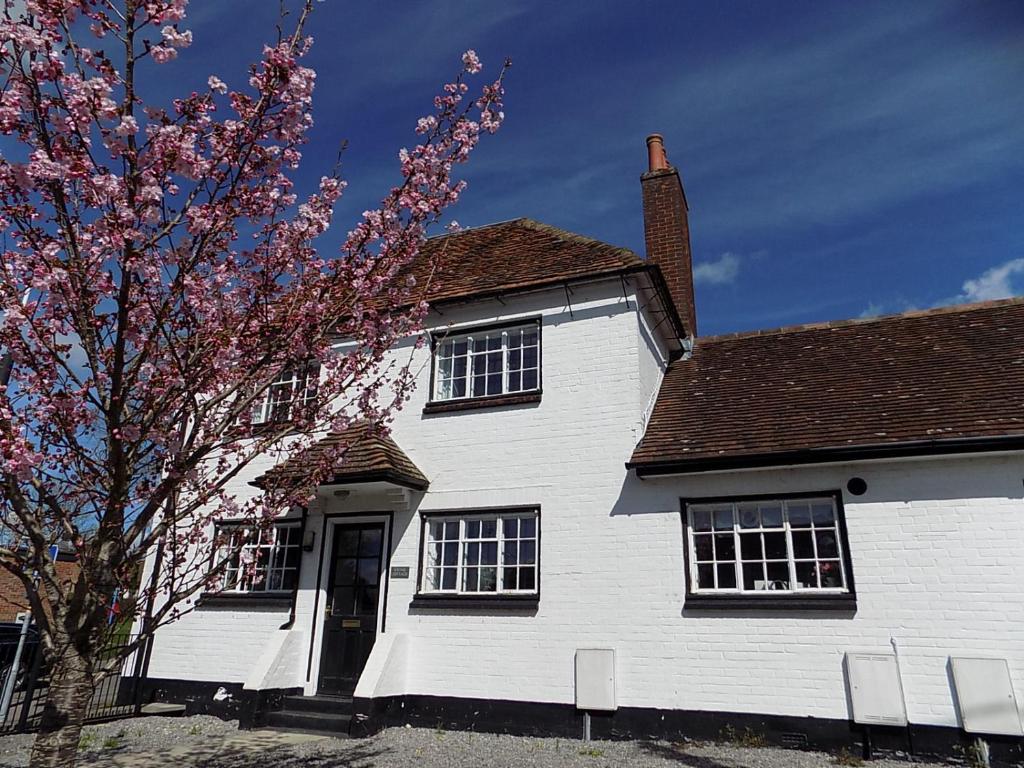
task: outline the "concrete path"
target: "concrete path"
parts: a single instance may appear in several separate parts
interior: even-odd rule
[[[329,737],[315,735],[267,730],[239,731],[219,741],[174,747],[164,752],[111,752],[99,754],[92,758],[80,761],[80,765],[98,768],[204,768],[212,763],[230,765],[233,761],[246,762],[245,758],[260,754],[264,754],[302,744],[324,740]],[[273,765],[269,759],[267,765]]]

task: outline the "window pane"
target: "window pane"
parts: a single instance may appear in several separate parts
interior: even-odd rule
[[[457,543],[447,543],[444,545],[443,560],[443,564],[447,566],[453,566],[457,564],[458,556],[458,547]]]
[[[518,569],[513,567],[509,568],[504,568],[503,573],[503,589],[510,590],[514,590],[518,588]]]
[[[696,559],[700,561],[709,561],[713,559],[713,553],[712,536],[708,534],[701,535],[699,534],[694,536],[694,542]]]
[[[759,508],[763,527],[768,528],[781,528],[783,524],[782,504],[771,503],[769,504],[760,504]]]
[[[764,540],[765,555],[767,559],[782,559],[787,557],[786,533],[782,532],[767,532],[763,534]]]
[[[519,568],[519,589],[524,590],[531,590],[536,589],[535,570],[532,568]]]
[[[731,534],[716,534],[714,538],[715,540],[715,556],[717,560],[735,560],[735,541],[733,535]]]
[[[779,590],[787,590],[790,588],[789,581],[789,570],[788,563],[769,563],[766,565],[768,584],[768,589]]]
[[[816,564],[813,562],[796,562],[796,575],[798,588],[815,588],[818,586],[816,572]]]
[[[743,589],[751,591],[765,589],[765,585],[763,571],[763,565],[760,562],[756,563],[747,563],[742,566],[743,576]]]
[[[702,589],[712,589],[715,587],[714,580],[714,566],[710,564],[706,564],[704,565],[699,565],[697,569],[698,579],[698,587]]]
[[[695,531],[709,531],[712,529],[711,520],[711,512],[706,509],[694,509],[692,512],[693,527]]]
[[[717,566],[718,584],[719,588],[736,588],[736,574],[734,564],[729,564],[722,564]]]
[[[523,538],[536,538],[536,517],[528,517],[520,518],[520,530],[519,535]]]
[[[827,530],[819,530],[815,531],[815,535],[817,546],[817,558],[835,558],[839,557],[838,546],[835,531],[831,529]]]
[[[530,369],[524,371],[522,375],[522,389],[526,390],[538,389],[538,374],[536,369]]]
[[[814,553],[812,535],[811,531],[793,531],[792,536],[794,552],[795,559],[814,558]]]
[[[759,527],[760,520],[756,504],[741,504],[739,508],[740,528],[755,528]]]
[[[505,518],[503,521],[503,534],[505,538],[516,538],[518,534],[519,518]]]
[[[480,532],[481,524],[479,520],[467,520],[465,525],[466,527],[466,537],[471,539],[480,537]]]
[[[466,591],[478,592],[479,584],[479,568],[475,567],[468,567],[464,569],[463,589]]]
[[[788,516],[791,527],[810,527],[811,523],[811,517],[810,506],[805,503],[790,503],[788,506]]]
[[[486,542],[482,545],[481,552],[481,563],[485,565],[497,565],[497,542]]]
[[[818,572],[821,588],[841,588],[843,584],[841,565],[840,561],[826,561],[818,563]]]
[[[536,546],[534,541],[520,541],[519,562],[523,564],[535,564],[535,548]]]
[[[480,568],[480,592],[493,592],[497,590],[497,568]]]
[[[456,583],[456,568],[444,568],[442,576],[442,589],[447,590],[455,589]]]
[[[822,503],[818,502],[812,505],[812,511],[811,511],[813,522],[815,526],[831,526],[835,522],[833,505],[829,502]]]
[[[714,509],[713,517],[714,521],[714,529],[719,530],[732,529],[734,521],[732,507]]]
[[[495,538],[497,535],[497,520],[483,520],[481,526],[481,534],[482,538]]]
[[[741,555],[744,560],[760,560],[762,557],[762,550],[761,533],[745,533],[740,535],[741,547]]]

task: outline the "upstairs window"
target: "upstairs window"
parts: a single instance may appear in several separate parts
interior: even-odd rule
[[[433,594],[472,595],[503,594],[536,594],[538,589],[538,560],[539,522],[537,510],[519,510],[497,513],[433,516],[425,518],[421,593]]]
[[[315,399],[320,371],[319,366],[314,364],[297,369],[285,370],[271,383],[261,399],[254,403],[251,418],[252,425],[261,425],[290,422],[295,416],[298,408]]]
[[[540,391],[540,335],[539,320],[530,323],[504,327],[482,329],[454,335],[439,336],[435,338],[434,380],[433,397],[435,402],[534,392]]]
[[[684,503],[688,550],[688,593],[695,595],[781,596],[802,594],[840,595],[852,592],[841,507],[836,495],[696,501]]]
[[[253,593],[288,592],[296,587],[301,553],[300,531],[299,522],[278,523],[271,528],[263,530],[236,524],[222,524],[217,527],[216,537],[218,543],[216,562],[229,558],[224,574],[223,591],[229,593]]]

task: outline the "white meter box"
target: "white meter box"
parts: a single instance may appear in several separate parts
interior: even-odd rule
[[[903,691],[896,657],[892,654],[846,653],[846,662],[854,722],[862,724],[901,726],[907,723]]]
[[[615,696],[615,664],[614,651],[610,649],[577,649],[575,659],[576,695],[576,707],[581,710],[598,711],[613,711],[617,708]]]
[[[951,657],[950,661],[964,730],[970,733],[1015,736],[1024,735],[1007,662],[1003,659]]]

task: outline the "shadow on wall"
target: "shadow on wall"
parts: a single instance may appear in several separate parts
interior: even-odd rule
[[[1000,456],[989,455],[973,457],[947,457],[880,463],[810,465],[772,469],[740,470],[639,478],[634,471],[627,471],[620,491],[611,511],[612,516],[646,514],[680,514],[680,498],[691,498],[841,490],[845,505],[942,501],[991,498],[1024,501],[1024,458],[1010,455]],[[846,488],[852,478],[864,479],[867,487],[863,495],[853,495]]]

